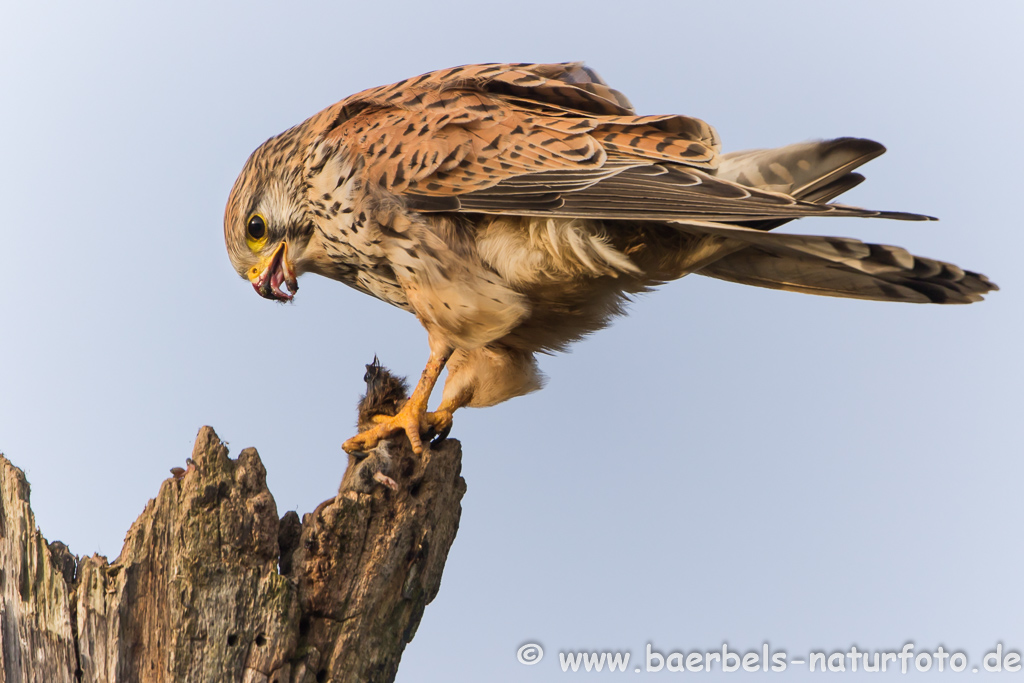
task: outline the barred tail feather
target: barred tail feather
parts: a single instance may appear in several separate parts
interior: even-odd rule
[[[999,288],[986,277],[948,263],[913,255],[899,247],[866,243],[846,238],[765,233],[787,223],[792,219],[748,221],[734,227],[720,224],[679,226],[684,231],[715,235],[726,242],[724,256],[701,269],[698,274],[748,285],[827,296],[920,303],[969,303],[981,300],[984,294]],[[884,147],[875,141],[853,138],[841,138],[836,140],[803,143],[776,149],[746,151],[724,155],[716,176],[744,185],[786,193],[806,202],[825,203],[862,182],[864,177],[851,171],[886,152]]]
[[[774,244],[747,246],[705,267],[698,274],[748,285],[827,296],[916,303],[964,304],[980,301],[985,293],[999,289],[985,276],[947,263],[913,255],[897,247],[830,238],[774,234]],[[814,251],[788,246],[786,237],[799,237],[802,247],[809,247]],[[846,250],[852,243],[858,246],[854,253]],[[822,253],[840,247],[833,256]]]

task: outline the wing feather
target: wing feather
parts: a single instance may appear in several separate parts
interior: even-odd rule
[[[928,219],[914,214],[873,211],[823,203],[823,197],[848,184],[849,170],[885,150],[875,142],[843,140],[786,148],[721,155],[715,129],[699,119],[676,115],[636,116],[628,100],[580,63],[562,64],[487,64],[438,71],[354,95],[320,114],[330,120],[325,137],[344,153],[362,155],[365,181],[404,198],[409,208],[420,212],[447,211],[576,218],[655,220],[688,219],[730,222],[779,221],[813,215],[876,216],[912,220]],[[830,173],[805,171],[817,164],[831,167]]]

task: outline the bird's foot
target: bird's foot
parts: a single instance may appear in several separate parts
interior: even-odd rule
[[[423,452],[422,435],[440,435],[443,439],[450,431],[453,420],[451,411],[445,410],[429,413],[425,411],[425,405],[409,400],[395,416],[376,415],[371,418],[376,425],[349,439],[343,445],[343,449],[350,453],[363,452],[373,449],[383,440],[398,432],[404,431],[408,437],[414,453],[419,454]]]

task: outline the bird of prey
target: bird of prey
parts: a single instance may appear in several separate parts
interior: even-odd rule
[[[225,217],[225,242],[233,266],[265,298],[288,302],[297,290],[297,277],[307,271],[337,280],[415,314],[427,331],[430,358],[412,394],[397,414],[377,416],[373,425],[343,444],[348,452],[368,450],[392,434],[405,431],[416,453],[422,452],[422,433],[448,431],[457,408],[490,406],[537,389],[542,385],[534,354],[555,351],[606,325],[633,295],[691,273],[781,290],[841,297],[919,303],[970,303],[997,287],[983,275],[891,247],[844,238],[771,232],[788,221],[807,216],[848,216],[930,221],[928,216],[857,208],[829,202],[864,179],[853,170],[886,151],[871,140],[847,138],[723,154],[714,128],[698,119],[680,115],[638,116],[626,98],[580,62],[559,64],[483,64],[437,71],[352,95],[261,145],[247,161],[229,196]],[[446,364],[449,372],[437,410],[427,413],[429,395]]]

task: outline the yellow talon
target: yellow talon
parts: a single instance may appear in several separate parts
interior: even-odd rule
[[[436,434],[443,435],[450,431],[453,420],[451,412],[443,411],[428,413],[422,408],[418,409],[410,399],[395,416],[376,415],[371,418],[376,425],[349,439],[342,446],[346,452],[368,451],[376,447],[380,441],[404,430],[415,454],[423,453],[422,435],[432,431]]]
[[[378,445],[380,441],[399,431],[404,431],[408,436],[413,452],[420,455],[423,451],[421,435],[432,431],[445,437],[452,426],[452,411],[443,403],[436,413],[426,413],[427,403],[434,386],[451,352],[451,347],[438,347],[432,343],[430,358],[413,393],[398,412],[392,416],[377,414],[368,418],[374,425],[346,441],[342,446],[345,451],[351,453],[370,450]]]

